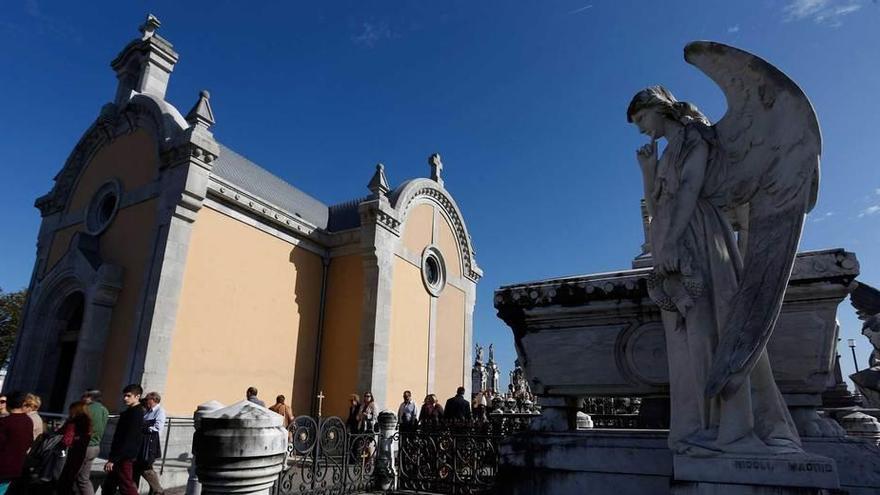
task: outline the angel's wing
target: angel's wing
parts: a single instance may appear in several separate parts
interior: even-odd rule
[[[880,313],[880,290],[877,289],[862,282],[858,282],[856,287],[850,294],[850,301],[852,306],[856,309],[859,319],[865,320],[872,316]]]
[[[699,41],[685,46],[685,59],[715,81],[725,93],[728,106],[727,114],[715,125],[718,145],[722,150],[727,172],[722,198],[723,206],[730,208],[748,205],[748,231],[740,286],[733,300],[713,362],[706,391],[708,396],[734,393],[748,376],[770,337],[779,313],[798,245],[805,215],[814,206],[817,197],[821,138],[817,119],[809,100],[792,80],[767,62],[747,52],[719,43]]]

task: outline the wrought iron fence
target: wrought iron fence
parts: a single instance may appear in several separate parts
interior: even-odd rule
[[[637,397],[599,397],[591,396],[584,399],[582,411],[589,415],[595,428],[624,429],[669,429],[669,402],[667,396]]]
[[[353,433],[348,431],[343,421],[337,417],[320,418],[316,419],[306,416],[299,416],[289,425],[290,439],[286,464],[276,483],[275,495],[347,494],[367,491],[372,488],[377,454],[377,437],[375,433]]]
[[[499,446],[502,440],[516,432],[527,428],[530,421],[537,413],[509,414],[491,415],[488,421],[421,426],[414,430],[402,430],[397,433],[398,444],[397,459],[397,489],[447,494],[482,494],[492,492],[499,465]]]

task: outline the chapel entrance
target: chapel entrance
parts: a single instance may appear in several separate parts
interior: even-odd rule
[[[66,413],[66,406],[65,402],[79,337],[80,330],[83,322],[84,306],[84,296],[82,292],[75,292],[67,296],[55,315],[55,323],[54,328],[57,333],[57,342],[58,346],[57,353],[58,359],[49,399],[47,411]]]

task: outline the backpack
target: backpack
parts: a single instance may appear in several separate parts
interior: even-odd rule
[[[26,479],[33,483],[54,483],[59,479],[67,458],[67,450],[62,443],[63,434],[56,432],[47,432],[37,438],[31,448],[26,459],[23,474]]]

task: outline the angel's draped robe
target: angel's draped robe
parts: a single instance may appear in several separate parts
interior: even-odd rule
[[[684,454],[708,454],[713,451],[757,453],[796,447],[800,442],[792,419],[773,378],[765,349],[750,376],[733,396],[708,399],[704,392],[723,326],[738,285],[742,262],[733,230],[723,211],[716,205],[723,204],[716,196],[725,177],[724,162],[712,141],[713,129],[698,123],[689,123],[673,136],[668,136],[667,146],[657,166],[653,188],[654,216],[650,226],[651,244],[655,252],[666,244],[671,216],[676,209],[683,169],[694,150],[704,146],[708,156],[703,183],[692,185],[700,188],[699,198],[687,226],[677,244],[682,265],[691,268],[689,276],[702,281],[703,289],[685,312],[662,311],[662,317],[666,336],[670,378],[671,418],[669,444],[674,452]],[[682,286],[681,274],[672,274],[663,282],[670,294]]]

